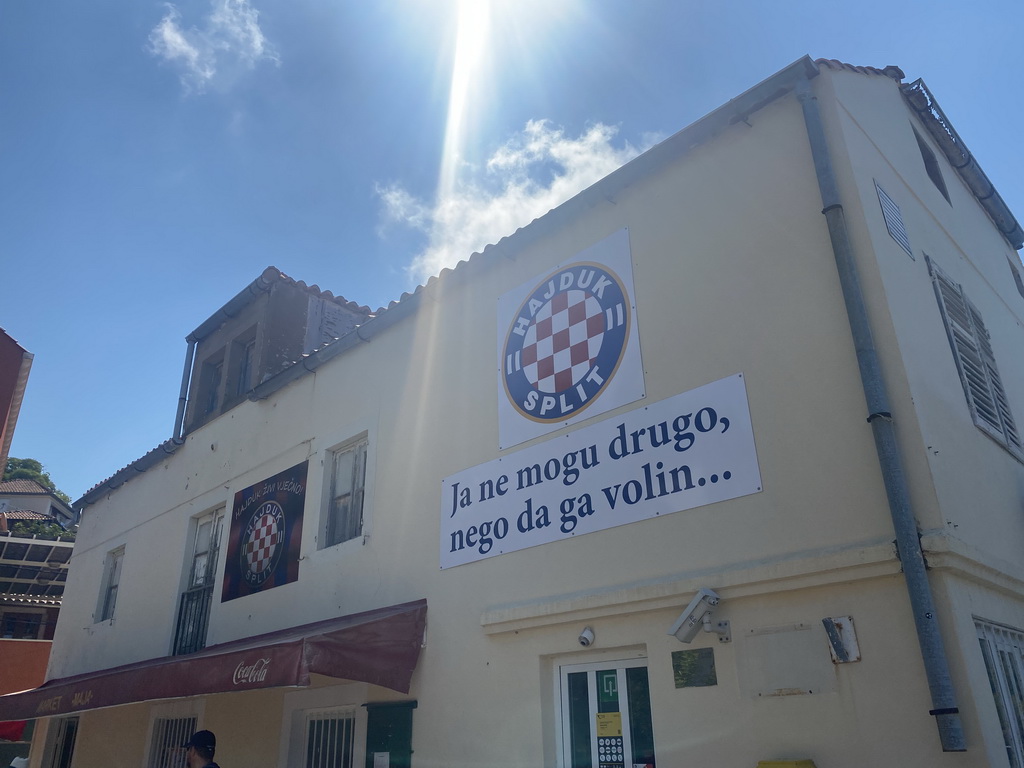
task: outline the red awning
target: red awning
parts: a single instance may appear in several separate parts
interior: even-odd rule
[[[164,657],[66,678],[51,680],[36,689],[0,696],[0,721],[31,719],[150,700],[174,698],[284,686],[308,686],[311,673],[374,684],[407,694],[424,636],[426,603],[424,599],[220,644],[186,656]]]

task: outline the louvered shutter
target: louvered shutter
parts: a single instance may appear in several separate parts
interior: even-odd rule
[[[1022,446],[996,364],[988,332],[979,311],[967,298],[958,284],[954,282],[928,258],[928,264],[933,280],[937,299],[968,403],[976,425],[1019,455]]]

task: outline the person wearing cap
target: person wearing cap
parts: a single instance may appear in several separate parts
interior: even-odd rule
[[[216,737],[211,731],[201,730],[194,733],[191,738],[182,747],[186,749],[186,765],[190,768],[220,768],[213,760],[216,746]]]

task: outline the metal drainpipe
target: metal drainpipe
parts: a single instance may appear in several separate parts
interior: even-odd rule
[[[182,429],[189,385],[196,344],[196,339],[190,335],[187,340],[188,344],[185,362],[183,371],[178,405],[175,424],[172,439],[179,443],[182,442]]]
[[[808,80],[803,78],[796,86],[796,94],[802,106],[820,192],[854,342],[871,425],[887,495],[901,561],[910,599],[933,706],[929,713],[935,717],[943,752],[966,751],[962,727],[926,570],[917,527],[910,503],[910,494],[899,453],[887,394],[869,326],[867,311],[860,285],[819,110]]]

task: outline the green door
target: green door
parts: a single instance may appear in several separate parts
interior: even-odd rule
[[[413,710],[417,705],[416,701],[365,704],[367,709],[366,768],[410,768],[412,751],[411,743]]]

